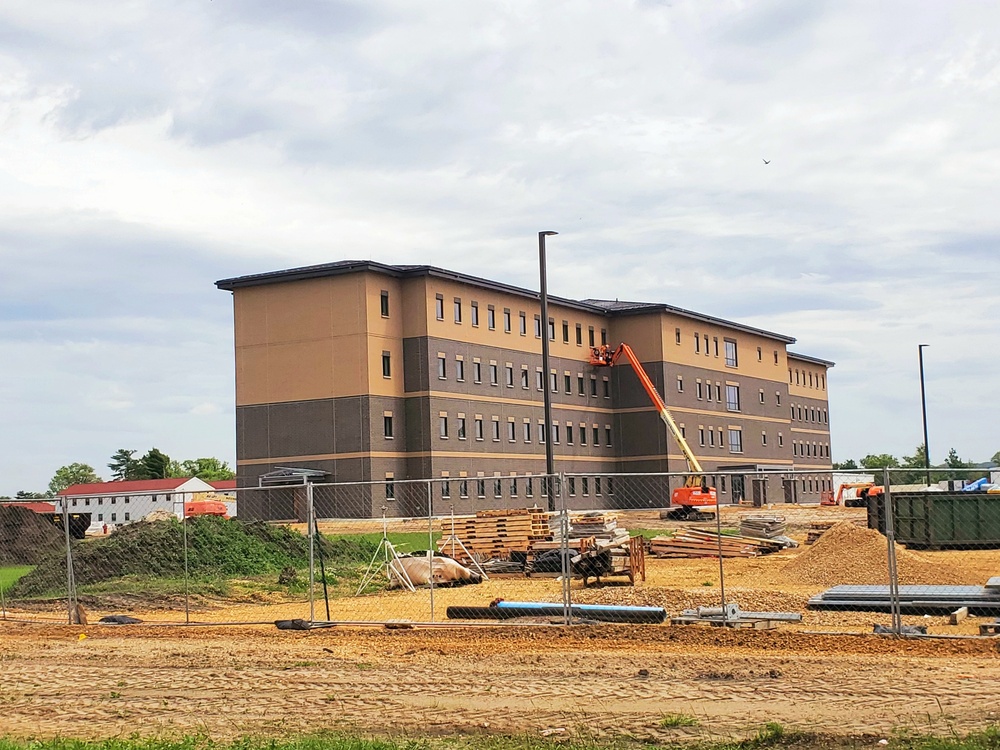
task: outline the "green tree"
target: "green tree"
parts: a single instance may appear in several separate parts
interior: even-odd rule
[[[952,447],[949,451],[946,461],[946,466],[949,468],[956,469],[969,468],[973,466],[973,463],[964,461],[958,456],[957,451]]]
[[[135,450],[130,450],[122,448],[116,451],[111,458],[111,460],[107,466],[112,470],[112,478],[119,481],[139,479],[140,469],[141,463],[139,459],[134,458]]]
[[[49,484],[49,490],[52,495],[56,495],[61,491],[75,484],[82,484],[97,483],[103,481],[95,472],[91,466],[81,463],[75,463],[58,468]]]
[[[897,458],[889,454],[869,454],[860,460],[861,466],[867,469],[896,468],[900,467],[900,463]]]
[[[999,465],[1000,465],[1000,451],[996,451],[991,458],[992,463]]]
[[[235,474],[225,461],[213,457],[209,457],[183,461],[181,465],[185,476],[196,477],[206,481],[221,481],[235,478]]]
[[[833,469],[839,469],[846,470],[859,469],[858,464],[852,459],[847,459],[846,461],[840,462],[835,462],[833,465]]]
[[[42,499],[50,497],[51,495],[47,493],[19,490],[16,494],[16,499],[21,500]]]
[[[137,478],[144,479],[161,479],[170,477],[169,469],[171,461],[169,457],[158,449],[154,447],[146,452],[139,460],[138,474]]]

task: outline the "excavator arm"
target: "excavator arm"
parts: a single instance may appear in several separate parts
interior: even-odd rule
[[[594,366],[615,366],[623,356],[636,374],[643,388],[684,455],[690,472],[686,478],[683,489],[674,492],[674,502],[680,505],[694,506],[717,505],[716,489],[708,487],[701,465],[688,444],[680,428],[676,423],[633,350],[628,344],[623,343],[613,350],[610,346],[593,347],[591,351],[590,364]],[[687,517],[693,518],[696,513]],[[710,514],[699,514],[705,516]]]

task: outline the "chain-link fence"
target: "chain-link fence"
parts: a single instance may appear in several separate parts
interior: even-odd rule
[[[715,473],[695,481],[682,474],[475,475],[419,481],[287,485],[242,489],[226,497],[171,495],[91,500],[48,515],[17,508],[18,527],[5,521],[0,547],[0,604],[4,618],[57,621],[112,618],[168,623],[340,622],[353,623],[501,622],[518,624],[612,621],[777,628],[831,632],[923,632],[957,635],[993,634],[1000,611],[1000,497],[981,470],[778,471],[752,467]]]

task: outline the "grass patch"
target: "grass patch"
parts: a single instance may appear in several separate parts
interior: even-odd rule
[[[684,714],[666,714],[661,718],[660,725],[661,728],[669,728],[692,727],[699,725],[699,721],[694,717]]]
[[[399,554],[407,554],[428,549],[428,534],[424,532],[390,532],[386,536]],[[361,534],[347,534],[323,535],[330,543],[348,546],[355,545],[366,550],[369,561],[375,549],[382,540],[382,532],[373,532]],[[440,532],[433,532],[433,543],[436,550],[436,541],[442,537]]]
[[[0,591],[5,593],[11,589],[18,580],[32,571],[35,566],[27,565],[13,565],[11,566],[0,566]]]

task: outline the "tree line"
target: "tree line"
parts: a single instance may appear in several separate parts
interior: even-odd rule
[[[927,472],[924,446],[920,444],[916,448],[913,455],[900,458],[888,453],[876,454],[869,454],[858,460],[851,459],[841,462],[833,462],[833,468],[846,470],[857,469],[866,469],[880,474],[883,468],[896,469],[910,469],[911,471],[894,471],[891,475],[892,482],[904,484],[927,482]],[[963,460],[954,448],[950,448],[945,462],[937,464],[931,463],[931,482],[937,482],[946,479],[964,479],[971,481],[986,476],[988,472],[955,471],[983,468],[984,464]],[[996,451],[989,463],[1000,466],[1000,451]]]
[[[111,481],[118,481],[196,477],[205,481],[221,481],[235,478],[235,473],[226,462],[214,457],[197,458],[179,461],[171,459],[168,455],[153,446],[144,454],[137,457],[138,450],[122,449],[116,450],[107,466],[111,471]],[[49,483],[47,492],[17,491],[16,499],[38,499],[54,496],[71,485],[98,483],[105,481],[98,475],[93,467],[84,463],[74,463],[58,468]]]

